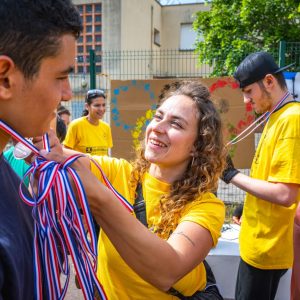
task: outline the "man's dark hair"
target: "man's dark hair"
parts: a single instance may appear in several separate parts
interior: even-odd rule
[[[57,115],[56,122],[56,134],[61,144],[63,142],[66,136],[67,130],[67,128],[64,122],[59,115]]]
[[[0,55],[5,55],[11,58],[19,70],[23,73],[25,78],[31,79],[34,75],[38,73],[42,58],[53,57],[58,53],[60,47],[60,38],[65,34],[73,34],[77,39],[82,29],[82,26],[79,13],[75,6],[72,4],[71,0],[0,0]]]
[[[286,90],[287,88],[287,84],[285,80],[283,72],[280,72],[276,74],[272,74],[275,78],[277,81],[279,85],[282,90]],[[263,80],[264,79],[257,81],[258,84],[263,91],[270,96],[270,95],[269,91],[268,93],[264,85]]]
[[[273,75],[277,80],[278,83],[282,90],[283,90],[287,89],[287,85],[283,72],[278,72],[280,73],[274,74]]]
[[[69,110],[64,106],[62,106],[62,105],[57,108],[57,113],[59,116],[63,114],[68,114],[66,115],[71,116],[71,114]]]

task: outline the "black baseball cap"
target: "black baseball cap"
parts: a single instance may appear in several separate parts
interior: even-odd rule
[[[291,67],[294,63],[288,65],[284,67],[279,68],[272,55],[267,52],[261,51],[260,52],[256,52],[249,55],[241,62],[233,76],[237,80],[239,84],[240,88],[243,88],[258,81],[263,79],[267,74],[276,74],[281,72]]]

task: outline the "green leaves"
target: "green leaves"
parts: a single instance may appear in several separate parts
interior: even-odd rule
[[[194,27],[199,37],[196,43],[196,51],[198,54],[200,63],[206,63],[214,67],[213,76],[232,75],[237,66],[244,57],[252,52],[260,50],[273,51],[278,48],[278,44],[280,40],[291,41],[295,42],[300,40],[300,1],[292,0],[211,0],[211,11],[199,11],[194,22]],[[204,41],[199,40],[203,35]]]

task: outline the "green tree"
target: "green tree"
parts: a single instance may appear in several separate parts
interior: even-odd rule
[[[197,33],[196,51],[199,56],[199,62],[208,64],[214,67],[213,76],[231,75],[237,66],[245,56],[252,52],[262,50],[271,52],[276,59],[278,51],[279,41],[283,40],[295,42],[300,40],[300,9],[299,0],[212,0],[210,3],[211,9],[208,11],[199,11],[196,16],[193,26]]]

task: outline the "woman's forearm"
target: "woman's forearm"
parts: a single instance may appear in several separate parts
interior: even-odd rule
[[[194,248],[198,246],[198,241],[193,245],[186,241],[179,241],[174,238],[171,244],[152,233],[141,223],[131,215],[107,188],[101,185],[98,190],[98,195],[88,199],[93,215],[101,227],[126,263],[138,274],[145,280],[160,289],[166,291],[183,276],[190,271],[204,259],[211,246],[211,241],[208,242],[209,248],[205,247],[198,252],[198,258],[193,257],[189,258],[186,254],[189,248]],[[195,224],[201,231],[201,226]],[[210,234],[205,232],[204,234]]]

